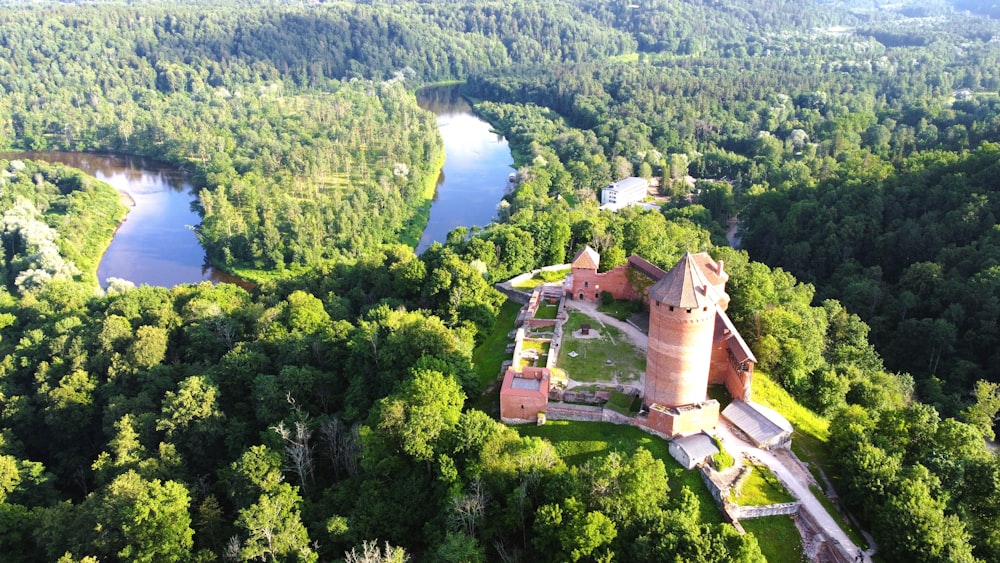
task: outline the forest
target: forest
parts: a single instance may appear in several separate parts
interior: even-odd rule
[[[729,271],[730,315],[759,359],[759,368],[830,427],[816,459],[887,561],[1000,561],[1000,460],[990,449],[1000,397],[996,357],[1000,303],[996,175],[1000,150],[1000,25],[989,8],[974,2],[657,0],[249,2],[24,2],[0,1],[0,149],[111,152],[152,157],[185,169],[198,186],[199,235],[213,264],[259,282],[251,292],[225,283],[149,288],[114,279],[100,290],[95,267],[125,211],[113,189],[70,168],[15,158],[0,158],[0,240],[0,551],[6,561],[764,561],[771,540],[737,533],[653,438],[639,436],[586,456],[497,421],[489,388],[499,369],[484,352],[514,315],[493,283],[539,266],[562,263],[586,244],[600,251],[604,270],[638,254],[665,268],[687,251],[710,251]],[[459,81],[478,112],[509,139],[517,166],[517,188],[498,205],[498,221],[484,228],[460,228],[418,256],[413,251],[444,155],[433,116],[417,107],[412,90],[436,81]],[[660,210],[600,211],[595,197],[605,184],[632,174],[654,179],[663,198]]]

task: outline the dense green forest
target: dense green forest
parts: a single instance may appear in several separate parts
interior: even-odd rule
[[[995,182],[1000,135],[1000,26],[984,3],[926,2],[665,0],[233,2],[0,2],[0,148],[120,152],[154,157],[187,169],[199,186],[200,237],[215,264],[265,280],[251,292],[229,285],[156,288],[116,282],[96,292],[96,263],[123,211],[113,190],[70,169],[28,161],[2,161],[3,288],[0,292],[0,551],[8,561],[416,560],[437,561],[763,561],[757,537],[737,534],[656,442],[638,438],[600,455],[577,456],[501,424],[475,407],[494,403],[484,392],[500,367],[472,360],[493,334],[506,334],[510,308],[491,283],[538,266],[562,262],[588,243],[602,253],[602,269],[621,264],[634,252],[665,268],[687,251],[708,250],[727,264],[732,318],[759,358],[759,368],[832,424],[828,452],[814,460],[833,478],[845,503],[874,534],[886,561],[1000,560],[1000,460],[986,448],[1000,403],[995,357],[999,297]],[[417,257],[409,246],[444,156],[432,116],[418,109],[411,90],[422,83],[460,78],[477,111],[509,138],[519,168],[517,188],[498,205],[499,221],[481,230],[461,228]],[[662,210],[598,211],[595,196],[607,182],[634,174],[658,181]],[[726,234],[735,217],[742,250],[729,249]]]

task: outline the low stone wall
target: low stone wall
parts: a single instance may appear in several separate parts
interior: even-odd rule
[[[783,515],[791,515],[799,513],[801,503],[797,502],[758,506],[737,506],[737,519],[750,519]]]
[[[547,419],[554,420],[589,421],[599,422],[604,420],[604,409],[598,406],[582,405],[567,403],[557,403],[549,402],[546,411]]]
[[[511,287],[508,282],[494,284],[494,287],[512,301],[522,305],[527,305],[530,299],[530,294],[518,290]]]

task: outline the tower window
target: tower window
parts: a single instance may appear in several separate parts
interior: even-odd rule
[[[686,308],[686,311],[689,315],[692,311],[692,309],[690,308]]]

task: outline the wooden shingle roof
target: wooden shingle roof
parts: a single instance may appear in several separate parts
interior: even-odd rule
[[[701,308],[711,306],[725,300],[725,293],[709,280],[708,273],[703,269],[708,269],[704,257],[714,266],[714,261],[705,253],[700,253],[697,258],[688,252],[664,277],[649,289],[649,294],[652,299],[667,305],[684,308]]]

